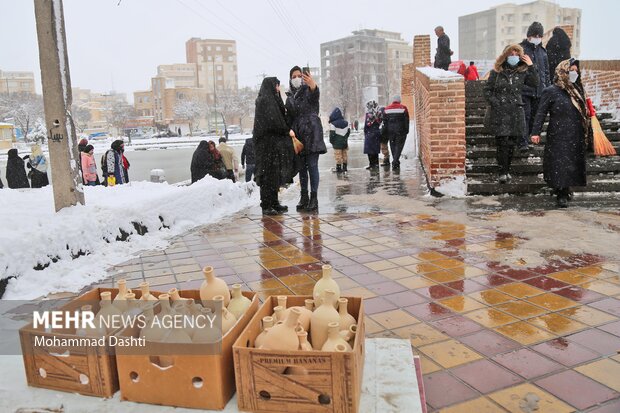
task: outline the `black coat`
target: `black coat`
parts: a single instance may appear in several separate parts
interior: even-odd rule
[[[532,86],[526,85],[523,89],[523,95],[526,96],[539,98],[542,94],[542,91],[552,84],[549,69],[549,63],[546,49],[541,45],[535,46],[526,39],[525,39],[519,44],[523,47],[524,51],[531,59],[538,72],[539,80],[537,86]]]
[[[553,31],[553,35],[548,42],[546,46],[549,66],[550,78],[553,80],[556,68],[559,63],[563,61],[571,58],[571,48],[572,44],[570,39],[564,30],[557,26]]]
[[[253,131],[253,136],[255,148],[255,181],[259,186],[266,184],[277,188],[291,182],[295,173],[294,162],[294,152],[292,140],[289,134],[290,128],[286,121],[285,106],[280,96],[276,91],[276,85],[280,82],[274,77],[268,77],[263,80],[255,106],[255,115]]]
[[[208,149],[208,142],[203,140],[199,145],[193,154],[190,168],[191,176],[191,182],[193,183],[203,178],[207,175],[209,170],[213,167],[213,158]]]
[[[255,147],[253,138],[247,138],[242,150],[241,157],[241,165],[251,165],[255,164]]]
[[[380,129],[382,121],[380,115],[374,118],[367,112],[365,116],[364,131],[365,138],[364,143],[364,154],[373,155],[377,155],[380,153],[381,137],[381,129]]]
[[[324,140],[323,133],[323,129],[319,115],[319,104],[320,92],[318,86],[312,92],[308,86],[304,84],[300,88],[296,90],[292,88],[287,94],[286,109],[288,123],[298,139],[303,143],[304,148],[301,154],[315,153],[324,154],[327,150]]]
[[[25,164],[23,159],[19,157],[17,149],[10,149],[8,152],[8,157],[6,169],[6,175],[7,183],[8,187],[13,189],[22,188],[31,188],[26,174],[25,168]]]
[[[451,62],[451,58],[450,39],[445,33],[437,38],[437,46],[434,65],[435,68],[443,68],[447,69]]]
[[[534,66],[527,67],[524,63],[520,63],[516,68],[512,68],[505,62],[500,73],[492,70],[488,79],[484,87],[484,92],[485,98],[490,108],[490,116],[485,116],[485,126],[489,134],[496,136],[523,136],[524,132],[525,119],[523,110],[522,91],[525,86],[536,87],[538,82],[538,73]]]
[[[547,114],[549,114],[549,120],[545,145],[543,162],[544,172],[544,179],[551,188],[567,188],[573,186],[586,186],[586,145],[585,133],[581,115],[577,108],[573,105],[569,93],[554,84],[543,91],[532,130],[532,135],[540,135]]]

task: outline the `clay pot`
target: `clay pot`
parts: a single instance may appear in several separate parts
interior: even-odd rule
[[[300,313],[299,309],[293,309],[289,314],[284,323],[278,324],[275,325],[268,330],[260,347],[262,349],[270,350],[291,351],[297,350],[299,346],[299,340],[295,331]]]
[[[315,349],[322,349],[328,335],[328,324],[334,322],[338,323],[340,319],[340,315],[333,305],[335,295],[334,291],[328,289],[323,291],[322,304],[312,313],[310,330],[312,347]]]
[[[357,331],[357,324],[354,324],[350,326],[348,330],[342,330],[339,332],[342,338],[346,341],[352,346],[354,342],[354,339],[356,335]]]
[[[181,297],[177,288],[171,288],[168,292],[168,294],[173,302],[178,301],[186,300],[185,298]]]
[[[141,312],[141,308],[139,308],[138,303],[138,302],[135,298],[135,294],[131,292],[125,294],[125,299],[126,309],[123,314],[135,315],[139,314]]]
[[[287,316],[286,312],[285,311],[285,307],[279,306],[275,306],[274,309],[273,317],[274,317],[276,323],[280,322],[284,322]]]
[[[241,291],[241,284],[234,284],[232,287],[232,297],[227,307],[228,311],[229,311],[238,319],[245,313],[251,304],[251,300],[244,296]]]
[[[324,344],[321,348],[322,351],[336,351],[337,345],[344,345],[347,351],[352,351],[352,349],[348,342],[343,339],[340,334],[340,328],[338,322],[331,322],[328,326],[329,331],[328,333],[328,337]]]
[[[219,331],[216,330],[214,320],[214,328],[211,328],[210,319],[213,319],[213,311],[209,308],[201,308],[201,315],[205,317],[204,320],[204,328],[197,328],[194,333],[192,340],[195,343],[213,343],[217,342],[220,337]]]
[[[111,300],[111,292],[102,292],[100,295],[101,299],[100,304],[100,309],[95,317],[96,321],[95,320],[96,325],[101,325],[105,328],[105,324],[97,319],[104,318],[108,320],[108,324],[106,324],[111,326],[105,330],[108,334],[113,332],[112,323],[112,317],[122,315],[122,312],[115,306],[113,304]]]
[[[258,335],[254,341],[254,345],[257,349],[258,348],[262,345],[264,338],[269,329],[275,324],[275,320],[274,317],[268,316],[262,318],[262,330],[260,334]]]
[[[339,310],[340,320],[339,322],[341,331],[347,331],[351,325],[357,323],[354,317],[348,313],[348,299],[344,298],[340,298],[338,301],[339,306],[338,308]]]
[[[205,280],[202,284],[200,288],[200,297],[203,302],[203,305],[206,305],[205,301],[212,300],[215,296],[219,295],[223,296],[224,300],[224,305],[227,306],[230,301],[230,292],[226,283],[222,280],[216,277],[214,273],[213,267],[208,266],[203,269]]]
[[[337,306],[337,301],[340,297],[340,289],[337,283],[332,277],[332,265],[322,265],[322,278],[316,282],[313,291],[313,296],[316,306],[320,306],[323,292],[328,289],[334,292],[335,296],[334,301],[334,306]]]
[[[146,341],[153,342],[162,341],[166,333],[166,329],[162,328],[154,322],[155,318],[152,307],[145,307],[143,311],[146,321],[145,326],[141,330],[140,335],[144,337]]]
[[[78,324],[78,328],[76,330],[76,335],[80,336],[89,337],[101,337],[105,335],[106,331],[105,326],[102,327],[98,325],[97,319],[93,316],[93,323],[95,327],[93,328],[86,326],[82,326],[82,319],[84,314],[88,313],[92,314],[92,305],[85,305],[80,308],[80,312],[79,314],[80,320]]]
[[[122,279],[117,282],[118,291],[113,301],[114,306],[118,308],[121,312],[125,312],[127,310],[126,299],[126,294],[130,292],[126,284],[126,280]]]
[[[312,351],[313,349],[309,341],[308,340],[308,333],[305,331],[300,331],[302,332],[297,332],[297,334],[299,342],[299,350],[306,351]]]
[[[305,331],[310,331],[310,320],[312,315],[312,311],[314,303],[314,301],[308,298],[305,302],[305,306],[299,306],[291,307],[285,310],[284,318],[288,317],[288,314],[292,308],[296,308],[300,310],[301,314],[299,320],[302,326]]]
[[[155,296],[150,293],[150,289],[149,284],[148,282],[143,282],[139,284],[139,286],[141,291],[141,295],[140,300],[145,301],[156,301],[157,299]]]
[[[223,303],[224,303],[224,296],[219,295],[212,298],[213,301],[222,303],[221,314],[221,318],[222,336],[224,336],[235,324],[237,320],[233,313],[227,310]]]
[[[282,307],[285,309],[287,309],[287,296],[281,295],[279,296],[277,296],[277,300],[278,306]]]

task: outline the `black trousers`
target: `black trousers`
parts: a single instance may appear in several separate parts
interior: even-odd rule
[[[392,154],[393,162],[394,164],[398,165],[400,164],[399,160],[405,144],[406,139],[406,135],[401,136],[390,136],[389,140],[390,146],[390,150]]]
[[[521,96],[524,103],[523,110],[524,108],[525,122],[524,133],[519,145],[521,147],[529,145],[529,140],[538,108],[539,104],[539,98],[528,96]]]
[[[379,164],[379,155],[377,154],[368,154],[369,166],[378,166]]]
[[[498,171],[500,175],[507,174],[509,173],[513,155],[515,146],[518,139],[520,139],[519,137],[509,136],[497,136],[496,139],[496,155],[498,167]]]
[[[235,172],[232,170],[226,170],[226,179],[231,179],[233,182],[234,184],[236,181]]]
[[[278,186],[273,185],[269,182],[263,182],[261,183],[260,190],[261,206],[263,209],[272,208],[278,203]]]

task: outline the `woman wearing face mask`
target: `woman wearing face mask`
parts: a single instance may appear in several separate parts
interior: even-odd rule
[[[376,101],[372,100],[366,103],[366,111],[364,127],[364,133],[365,137],[364,144],[364,153],[368,155],[369,165],[366,169],[371,170],[375,170],[379,168],[379,157],[381,142],[381,132],[380,127],[382,123],[382,113]]]
[[[586,161],[587,135],[589,127],[589,119],[585,97],[578,83],[579,75],[578,63],[570,59],[560,63],[556,68],[554,84],[543,91],[538,111],[536,115],[532,133],[532,143],[540,144],[540,135],[545,119],[549,115],[543,162],[544,170],[544,178],[548,185],[555,190],[558,206],[565,209],[568,205],[570,186],[586,186]]]
[[[511,178],[509,173],[515,146],[523,135],[525,124],[522,97],[522,90],[525,85],[536,88],[538,81],[538,73],[530,58],[523,51],[520,45],[510,45],[505,48],[503,53],[497,59],[484,88],[485,98],[489,106],[485,120],[485,126],[488,132],[496,137],[497,157],[499,180],[501,184],[507,183]]]
[[[310,73],[303,73],[297,65],[290,70],[290,89],[287,93],[287,99],[286,106],[288,123],[291,129],[291,136],[295,135],[304,145],[303,149],[297,159],[299,169],[301,189],[301,197],[297,207],[298,211],[314,213],[318,212],[318,200],[317,196],[319,181],[318,159],[320,154],[325,154],[327,150],[323,136],[323,130],[319,115],[319,103],[320,93],[317,85]],[[310,183],[310,197],[308,197],[308,183]]]
[[[42,151],[40,145],[36,144],[31,147],[31,154],[28,161],[27,166],[31,171],[31,188],[41,188],[45,186],[49,185],[49,181],[47,173],[47,169],[48,165],[47,160]]]

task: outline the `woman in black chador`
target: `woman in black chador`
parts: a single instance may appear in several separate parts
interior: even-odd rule
[[[255,169],[255,181],[260,188],[261,206],[264,215],[276,215],[288,210],[287,206],[282,206],[278,200],[278,191],[280,187],[290,183],[294,172],[293,164],[294,158],[293,144],[289,134],[290,128],[286,121],[284,103],[280,94],[280,81],[275,77],[268,77],[263,80],[256,102],[253,135],[255,143],[256,164]]]

